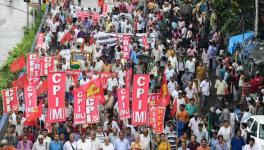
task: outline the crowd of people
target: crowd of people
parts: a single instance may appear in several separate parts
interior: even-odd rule
[[[45,128],[45,114],[47,110],[47,93],[38,97],[38,102],[43,101],[43,113],[34,126],[27,126],[23,124],[26,120],[24,101],[22,97],[19,101],[19,111],[11,113],[10,124],[4,137],[1,141],[1,149],[36,150],[173,150],[255,150],[261,149],[247,131],[247,120],[254,115],[264,115],[264,106],[262,100],[263,91],[262,89],[263,80],[259,71],[252,78],[245,74],[243,65],[239,56],[231,56],[225,49],[224,35],[218,29],[216,15],[210,1],[202,0],[115,0],[107,15],[102,16],[102,9],[90,8],[84,11],[101,16],[97,20],[92,17],[79,18],[77,14],[77,8],[72,0],[56,1],[50,8],[43,30],[45,37],[43,47],[36,50],[39,56],[55,56],[55,71],[66,71],[71,69],[70,62],[59,53],[64,49],[78,50],[90,54],[80,64],[81,73],[76,81],[69,75],[67,75],[65,99],[66,122],[53,123],[51,130]],[[130,68],[133,70],[133,74],[150,74],[149,93],[156,93],[160,91],[163,73],[168,84],[168,90],[171,97],[170,102],[166,109],[164,120],[164,133],[156,133],[149,125],[139,126],[133,126],[130,119],[120,120],[119,115],[116,89],[125,86],[125,71]],[[73,121],[73,90],[78,87],[98,77],[96,73],[91,76],[86,73],[91,71],[96,72],[112,72],[117,74],[111,76],[107,81],[104,98],[106,103],[99,106],[100,122],[96,124],[84,124],[76,125]],[[93,35],[100,31],[107,33],[127,33],[132,34],[129,45],[130,53],[130,59],[125,59],[121,43],[110,47],[106,44],[100,45],[94,40]],[[136,33],[146,33],[149,44],[149,49],[145,48],[139,41]],[[257,93],[259,97],[258,101],[246,99],[252,93]],[[113,17],[121,13],[130,14],[131,18],[124,16],[113,20]],[[139,54],[151,58],[149,62],[139,59]],[[84,39],[84,44],[76,47],[76,42],[79,38]],[[70,38],[66,41],[62,42],[63,37],[70,32]],[[190,12],[182,11],[184,7],[191,10]]]

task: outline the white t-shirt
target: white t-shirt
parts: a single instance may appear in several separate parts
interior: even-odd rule
[[[86,138],[84,143],[83,141],[82,143],[82,140],[80,138],[77,143],[77,150],[86,150],[87,149],[88,150],[90,148],[89,145],[88,141]]]
[[[186,68],[190,71],[188,72],[195,73],[195,62],[193,61],[187,60],[185,64],[185,68]]]
[[[200,117],[199,119],[198,117],[196,121],[194,117],[192,117],[189,122],[188,127],[190,127],[193,132],[196,130],[198,130],[198,124],[201,123]]]
[[[210,84],[211,86],[210,81],[203,80],[200,85],[201,90],[203,95],[208,96],[210,95]]]
[[[93,140],[89,139],[87,143],[88,143],[88,149],[91,150],[98,150],[101,146],[101,142],[97,139]]]
[[[114,147],[112,143],[107,144],[109,145],[103,144],[102,143],[101,149],[104,150],[114,150]]]
[[[175,71],[172,69],[167,68],[165,71],[166,79],[168,81],[169,81],[171,77],[175,74]]]
[[[185,88],[186,96],[186,97],[190,99],[194,98],[194,94],[198,93],[197,92],[197,91],[193,86],[191,89],[188,87]]]
[[[107,81],[107,90],[112,91],[113,91],[113,87],[117,87],[118,86],[118,82],[116,78],[109,78]]]
[[[225,142],[230,142],[231,140],[231,131],[232,131],[230,126],[226,127],[228,128],[224,127],[221,127],[218,132],[218,135],[222,135]]]
[[[150,150],[150,143],[151,139],[149,135],[146,137],[142,134],[140,134],[140,138],[141,148],[144,150]]]
[[[64,144],[63,149],[63,150],[76,150],[77,148],[77,142],[74,141],[73,143],[70,143],[70,141],[68,141]],[[75,149],[73,149],[73,148],[74,148]]]

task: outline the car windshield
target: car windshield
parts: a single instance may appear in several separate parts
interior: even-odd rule
[[[260,139],[264,139],[264,124],[261,124],[259,128],[259,137]]]

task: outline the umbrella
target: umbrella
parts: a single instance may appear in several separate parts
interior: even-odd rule
[[[180,13],[183,15],[188,15],[192,14],[192,10],[191,6],[187,5],[182,5],[180,8]]]
[[[141,54],[142,55],[137,55],[137,59],[141,61],[142,62],[147,64],[152,62],[153,60],[150,56]]]

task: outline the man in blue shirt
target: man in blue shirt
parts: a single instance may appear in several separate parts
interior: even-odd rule
[[[242,148],[245,144],[245,142],[243,138],[241,136],[241,130],[238,130],[236,135],[231,139],[231,150],[242,150]]]
[[[124,138],[124,134],[121,130],[119,133],[119,139],[116,140],[114,144],[114,149],[117,150],[129,150],[130,149],[130,145],[127,139]]]
[[[50,148],[48,149],[53,150],[62,150],[63,149],[63,145],[61,141],[59,141],[59,134],[55,134],[54,137],[54,142],[53,140],[50,144]]]

